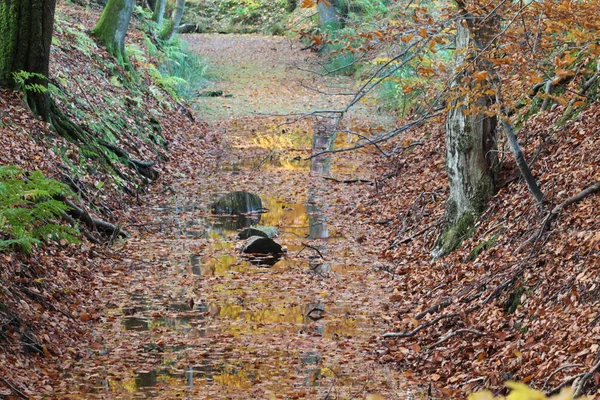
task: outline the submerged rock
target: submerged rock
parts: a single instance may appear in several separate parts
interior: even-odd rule
[[[246,242],[242,250],[243,253],[263,254],[267,254],[272,253],[277,254],[282,252],[282,246],[273,240],[274,239],[258,236],[251,236]]]
[[[238,234],[237,239],[247,239],[253,236],[257,236],[271,239],[279,235],[279,231],[277,228],[270,226],[256,226],[252,227],[246,228]]]

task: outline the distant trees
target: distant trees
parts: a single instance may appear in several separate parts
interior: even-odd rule
[[[375,65],[355,96],[345,108],[327,111],[342,116],[355,104],[382,82],[390,85],[381,92],[412,102],[412,118],[403,125],[387,132],[368,137],[361,132],[355,132],[364,142],[337,151],[353,150],[359,147],[381,143],[419,125],[429,119],[445,114],[445,149],[449,194],[445,209],[445,225],[431,253],[437,257],[450,253],[471,233],[476,220],[487,207],[488,199],[495,193],[500,162],[514,162],[536,205],[541,208],[545,207],[547,199],[532,170],[537,155],[528,159],[520,143],[544,139],[531,132],[516,133],[532,115],[555,109],[564,114],[559,118],[561,124],[595,101],[600,91],[600,67],[597,28],[600,23],[596,2],[560,2],[560,8],[551,0],[519,3],[496,0],[455,0],[449,4],[444,0],[422,3],[409,8],[388,7],[383,20],[376,28],[362,29],[364,25],[352,14],[347,18],[341,16],[334,0],[302,0],[301,8],[317,7],[321,29],[341,21],[350,21],[350,26],[341,33],[322,31],[312,35],[313,45],[322,47],[332,43],[334,57],[355,59],[357,55]],[[454,52],[454,68],[448,68],[448,57]],[[402,147],[398,146],[390,153],[381,152],[388,157]],[[341,70],[333,68],[327,73],[334,73]]]
[[[159,27],[162,25],[164,13],[165,13],[166,4],[166,0],[156,0],[156,2],[154,6],[152,19]]]
[[[171,17],[164,25],[160,30],[159,34],[159,38],[165,40],[170,40],[174,37],[181,22],[185,6],[185,0],[176,0],[175,7],[172,12]]]
[[[125,52],[124,41],[134,7],[135,0],[109,0],[98,22],[91,33],[104,45],[109,53],[115,57],[122,64],[128,63],[127,57]]]

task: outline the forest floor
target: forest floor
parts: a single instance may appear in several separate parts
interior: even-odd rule
[[[221,146],[208,168],[189,168],[191,152],[183,155],[173,154],[171,169],[148,195],[140,197],[143,204],[136,212],[140,224],[134,236],[111,250],[120,257],[112,261],[111,271],[97,297],[105,306],[106,313],[97,326],[93,352],[77,363],[76,372],[55,389],[71,397],[128,398],[132,396],[160,398],[368,398],[373,399],[407,397],[406,382],[392,366],[379,363],[373,340],[386,329],[380,313],[381,281],[389,276],[378,268],[376,249],[366,238],[367,230],[360,217],[365,195],[372,190],[370,183],[341,183],[310,173],[310,162],[297,159],[310,156],[314,118],[299,119],[291,114],[341,107],[342,96],[328,96],[303,86],[315,85],[322,91],[352,85],[350,78],[338,77],[316,80],[314,74],[300,71],[295,65],[316,68],[317,55],[301,50],[298,42],[280,38],[236,35],[195,35],[187,37],[191,47],[209,58],[220,79],[208,91],[223,91],[224,96],[200,98],[194,106],[199,117],[209,119],[209,135],[217,137]],[[257,266],[240,255],[236,229],[257,222],[280,229],[278,241],[288,249],[286,255],[272,267]],[[211,203],[227,193],[241,190],[259,195],[267,212],[252,216],[217,217],[211,214]],[[359,178],[369,182],[376,177],[367,166],[369,154],[355,151],[335,159],[329,176],[340,181]],[[352,123],[367,127],[390,122],[389,116],[378,121],[367,116],[375,113],[365,104],[350,116]],[[345,135],[337,139],[338,145],[346,143]],[[192,140],[183,147],[195,147]]]
[[[159,159],[160,180],[126,196],[71,144],[52,135],[47,126],[31,116],[19,94],[0,91],[0,143],[4,150],[2,162],[60,178],[66,168],[84,160],[87,167],[75,175],[94,211],[123,226],[132,236],[109,247],[91,244],[46,246],[31,256],[1,252],[0,330],[0,396],[19,393],[32,398],[228,398],[382,399],[431,397],[456,398],[485,387],[500,391],[505,380],[518,380],[547,391],[589,371],[586,389],[591,394],[599,384],[598,363],[600,242],[597,193],[571,203],[539,231],[550,210],[600,179],[600,106],[596,102],[571,121],[557,128],[563,107],[532,117],[518,136],[547,197],[548,207],[539,211],[504,150],[499,190],[458,251],[436,261],[429,255],[441,228],[447,190],[443,122],[435,120],[386,144],[384,150],[400,149],[394,157],[379,158],[375,149],[334,154],[329,174],[311,173],[311,135],[322,122],[303,114],[315,110],[339,109],[350,97],[343,95],[355,88],[356,78],[313,74],[321,59],[291,39],[242,35],[187,35],[191,48],[210,59],[217,80],[206,91],[222,92],[222,96],[197,98],[194,119],[184,107],[147,92],[130,92],[122,69],[106,67],[110,60],[84,33],[97,18],[99,10],[67,6],[53,46],[51,81],[67,94],[60,102],[81,125],[116,122],[119,144],[141,159]],[[286,254],[271,267],[242,256],[236,231],[250,223],[277,226]],[[343,127],[371,135],[395,125],[373,99],[358,103],[343,122]],[[266,212],[240,216],[214,216],[211,204],[236,190],[258,194]],[[131,126],[147,127],[158,120],[170,151],[158,150],[133,132]],[[355,144],[344,134],[337,134],[336,148]],[[134,29],[127,40],[142,47],[144,40]]]

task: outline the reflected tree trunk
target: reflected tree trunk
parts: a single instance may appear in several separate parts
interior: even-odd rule
[[[327,150],[333,150],[336,136],[336,131],[337,119],[316,117],[313,124],[312,153],[314,155]],[[331,168],[331,154],[324,154],[311,158],[310,165],[311,175],[322,176],[329,176]]]

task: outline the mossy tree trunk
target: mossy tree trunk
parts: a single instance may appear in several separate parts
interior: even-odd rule
[[[122,64],[128,64],[124,46],[124,41],[134,7],[135,0],[109,0],[98,22],[92,32],[106,48],[108,52],[116,58]]]
[[[185,5],[185,0],[177,0],[175,7],[172,13],[171,17],[166,23],[159,34],[159,38],[163,40],[171,40],[174,36],[181,22],[183,16]]]
[[[0,86],[12,89],[18,89],[12,75],[21,71],[37,74],[28,81],[25,85],[36,84],[47,88],[47,79],[49,72],[49,58],[54,19],[56,0],[24,0],[16,1],[0,0]],[[47,121],[51,112],[50,98],[48,93],[44,91],[31,91],[25,94],[29,104],[33,111]]]
[[[493,24],[489,23],[484,27],[472,28],[464,21],[460,21],[457,28],[455,61],[458,68],[464,68],[455,78],[451,85],[454,93],[446,124],[446,166],[449,182],[450,194],[446,204],[444,232],[440,236],[432,255],[438,257],[445,255],[457,248],[469,233],[476,219],[484,211],[488,198],[495,192],[495,173],[498,165],[496,142],[496,133],[497,119],[484,114],[492,104],[492,100],[483,94],[482,82],[474,82],[471,78],[472,72],[485,69],[480,60],[472,59],[476,52],[487,45],[486,38],[491,38]],[[469,62],[472,68],[465,69]]]
[[[153,13],[153,17],[152,18],[155,23],[156,21],[156,23],[159,28],[162,24],[166,6],[166,0],[156,0],[156,2]]]

